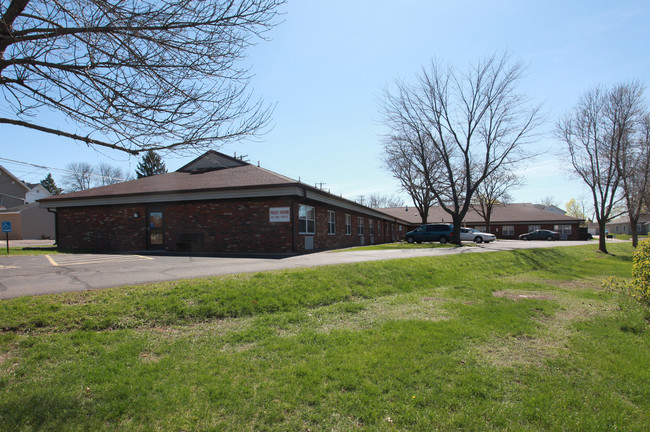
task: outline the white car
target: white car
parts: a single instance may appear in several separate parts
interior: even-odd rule
[[[481,243],[483,242],[488,243],[494,241],[496,238],[496,236],[492,234],[479,231],[473,228],[461,228],[461,232],[460,236],[462,241],[472,241],[476,243]]]

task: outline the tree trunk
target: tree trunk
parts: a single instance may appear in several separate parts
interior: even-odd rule
[[[637,219],[632,219],[634,218],[630,217],[630,224],[632,239],[632,243],[635,249],[638,245],[638,240],[637,223]]]
[[[605,230],[606,226],[605,223],[599,222],[599,250],[604,253],[607,254],[606,241],[606,237]]]
[[[453,227],[453,232],[451,242],[457,245],[461,245],[460,235],[461,231],[462,219],[459,214],[454,214],[452,215]]]

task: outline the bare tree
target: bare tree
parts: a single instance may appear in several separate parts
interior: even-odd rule
[[[69,163],[66,167],[68,173],[64,179],[65,188],[70,191],[79,191],[89,189],[94,187],[95,177],[95,169],[91,164],[84,162],[77,162],[73,163]]]
[[[634,129],[638,119],[638,109],[640,94],[636,86],[618,85],[609,90],[599,87],[594,88],[582,96],[573,112],[566,115],[557,123],[556,134],[566,144],[574,172],[589,188],[593,199],[594,215],[599,225],[599,250],[607,254],[605,228],[607,222],[621,214],[615,211],[617,207],[625,198],[619,194],[623,179],[620,165],[622,154],[627,151],[631,133]]]
[[[551,196],[546,196],[540,200],[540,204],[546,207],[556,207],[557,205],[557,203],[555,199]]]
[[[121,168],[105,163],[100,163],[96,169],[97,173],[97,185],[102,186],[114,184],[123,182],[127,180],[126,176]]]
[[[420,215],[422,224],[427,223],[429,209],[433,204],[435,198],[423,174],[421,167],[428,167],[433,165],[432,155],[427,151],[426,138],[418,135],[414,137],[402,136],[388,136],[384,143],[384,154],[383,159],[384,165],[400,183],[402,190],[408,193]]]
[[[204,148],[227,141],[253,136],[262,132],[269,121],[271,109],[260,100],[254,102],[248,89],[248,70],[240,64],[245,50],[275,24],[281,0],[78,0],[74,1],[26,0],[9,0],[0,2],[0,86],[7,110],[13,111],[13,118],[0,118],[0,123],[15,125],[77,140],[93,146],[102,146],[134,154],[147,150]],[[76,127],[67,130],[38,123],[37,114],[49,110],[61,113]]]
[[[620,154],[618,167],[620,171],[623,194],[625,198],[625,203],[630,224],[633,246],[637,248],[638,242],[638,231],[637,229],[638,221],[644,209],[645,199],[650,191],[650,115],[645,114],[639,122],[638,129],[630,132],[632,135],[626,144],[626,148]]]
[[[539,123],[539,107],[531,107],[527,99],[514,91],[523,74],[523,67],[519,62],[511,65],[507,54],[500,57],[493,55],[463,73],[451,67],[445,69],[433,62],[430,69],[421,71],[414,86],[398,81],[394,92],[386,91],[383,106],[384,123],[391,131],[391,137],[406,138],[422,148],[430,155],[428,161],[423,157],[413,161],[439,205],[451,216],[454,226],[453,242],[460,243],[460,230],[462,221],[470,207],[472,198],[478,187],[487,177],[500,170],[505,170],[531,156],[524,151],[524,144],[531,138],[535,128]]]
[[[404,200],[397,196],[393,195],[389,195],[371,194],[368,199],[368,207],[375,208],[383,208],[400,207],[404,205]]]
[[[489,232],[492,212],[496,206],[507,204],[512,200],[509,191],[523,185],[524,181],[522,177],[512,172],[502,170],[494,172],[490,175],[477,187],[476,192],[472,200],[472,207],[476,213],[484,219],[487,232]]]

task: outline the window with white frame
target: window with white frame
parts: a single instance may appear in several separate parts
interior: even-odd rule
[[[347,214],[345,216],[345,227],[346,231],[345,234],[347,235],[351,235],[352,231],[352,220],[351,215]]]
[[[541,228],[541,225],[529,225],[528,228],[528,232],[531,232],[542,229]]]
[[[487,227],[483,225],[484,226],[474,226],[474,230],[475,229],[478,231],[483,232],[487,232]]]
[[[369,219],[369,234],[370,236],[374,236],[374,221],[371,219]]]
[[[570,235],[572,232],[572,226],[570,225],[555,225],[553,229],[562,235]]]
[[[504,225],[502,228],[502,235],[507,236],[511,236],[515,234],[514,226],[512,225]]]
[[[328,234],[333,235],[337,234],[336,233],[336,216],[334,211],[329,211],[328,209]]]
[[[299,205],[299,229],[301,234],[315,234],[315,208],[311,206],[303,205]]]
[[[358,235],[364,235],[364,220],[362,217],[358,217]]]

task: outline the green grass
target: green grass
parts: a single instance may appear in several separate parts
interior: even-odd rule
[[[0,429],[15,431],[53,430],[204,431],[295,431],[574,430],[579,431],[644,430],[650,429],[650,335],[648,311],[623,296],[600,288],[600,279],[611,276],[630,278],[632,248],[627,244],[611,244],[609,256],[598,253],[594,245],[388,261],[233,276],[51,296],[0,301]]]
[[[56,254],[60,253],[55,246],[42,246],[20,247],[13,247],[9,246],[9,256],[19,256],[42,255],[47,255]],[[0,248],[0,256],[7,256],[7,248]],[[11,240],[9,243],[11,244]]]
[[[614,234],[613,237],[619,240],[632,240],[632,235],[626,234]],[[639,235],[638,238],[639,241],[642,241],[647,239],[647,236],[645,235]]]
[[[437,242],[411,243],[403,242],[398,242],[394,243],[388,243],[373,245],[361,246],[343,249],[334,250],[333,252],[364,251],[362,250],[383,250],[406,249],[418,249],[441,248],[448,248],[458,246],[453,244],[441,244]]]

